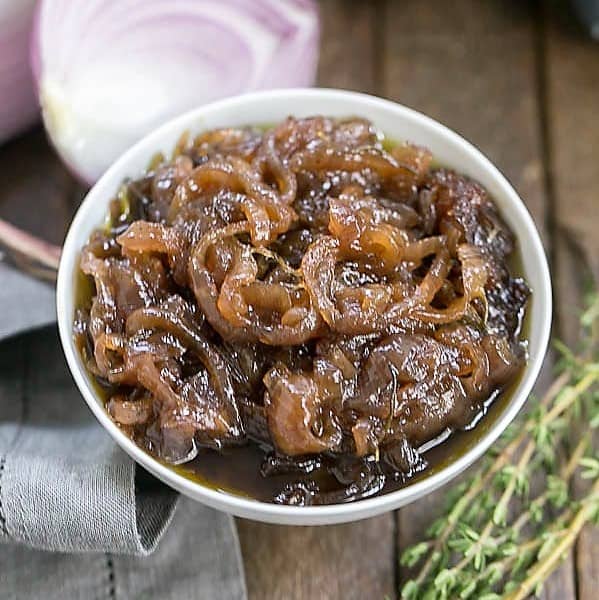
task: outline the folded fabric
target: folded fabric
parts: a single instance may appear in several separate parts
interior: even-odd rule
[[[0,541],[18,541],[36,548],[66,552],[99,551],[145,555],[153,550],[172,517],[177,497],[176,493],[146,477],[150,485],[137,482],[135,463],[118,449],[90,413],[73,384],[65,364],[55,327],[43,331],[7,340],[0,345],[0,514]]]
[[[20,546],[0,547],[0,599],[5,600],[110,600],[157,599],[164,600],[201,599],[240,600],[247,596],[240,566],[240,554],[233,522],[229,516],[212,510],[188,499],[181,499],[173,520],[155,552],[147,557],[91,553],[77,555],[39,551]]]

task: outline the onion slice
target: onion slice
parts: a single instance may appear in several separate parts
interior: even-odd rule
[[[199,105],[221,98],[252,90],[311,85],[315,77],[318,45],[318,13],[313,0],[145,0],[88,0],[84,3],[42,0],[32,41],[32,61],[46,128],[60,154],[73,171],[88,183],[94,182],[116,158],[139,138],[168,118]]]

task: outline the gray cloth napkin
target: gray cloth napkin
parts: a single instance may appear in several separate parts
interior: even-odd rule
[[[54,294],[46,284],[29,279],[0,263],[0,474],[0,543],[0,592],[0,600],[36,598],[246,598],[245,586],[236,530],[231,518],[186,499],[177,501],[177,494],[141,469],[114,444],[85,405],[68,372],[54,325],[16,336],[16,332],[54,320]]]
[[[0,262],[0,341],[14,334],[52,323],[56,320],[55,309],[54,291],[51,286],[36,280]],[[0,251],[0,260],[3,255]]]

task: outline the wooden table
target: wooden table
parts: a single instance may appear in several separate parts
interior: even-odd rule
[[[508,176],[527,204],[542,233],[552,265],[557,306],[554,332],[570,342],[577,336],[576,314],[584,281],[592,273],[599,279],[599,114],[599,46],[585,39],[553,3],[488,0],[322,0],[322,38],[319,85],[366,91],[402,102],[442,121],[479,146]],[[447,491],[443,489],[415,505],[367,521],[341,526],[293,528],[238,521],[249,591],[251,599],[348,599],[395,598],[403,575],[397,560],[400,550],[418,537],[431,520]],[[0,215],[59,244],[82,191],[51,152],[40,130],[35,130],[0,149]],[[545,586],[543,598],[559,600],[599,598],[599,533],[586,529],[572,553]]]

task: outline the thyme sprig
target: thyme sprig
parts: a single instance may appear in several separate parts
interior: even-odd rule
[[[539,593],[545,580],[565,556],[586,523],[599,523],[599,458],[593,432],[599,425],[599,299],[595,296],[580,319],[584,333],[582,350],[576,353],[562,343],[555,343],[560,358],[555,379],[541,399],[531,398],[527,412],[510,427],[473,475],[449,492],[445,513],[428,528],[425,540],[406,549],[400,559],[401,565],[416,571],[402,587],[401,596],[404,600],[434,600],[475,598],[479,600],[520,600]],[[586,482],[574,492],[574,480]]]

